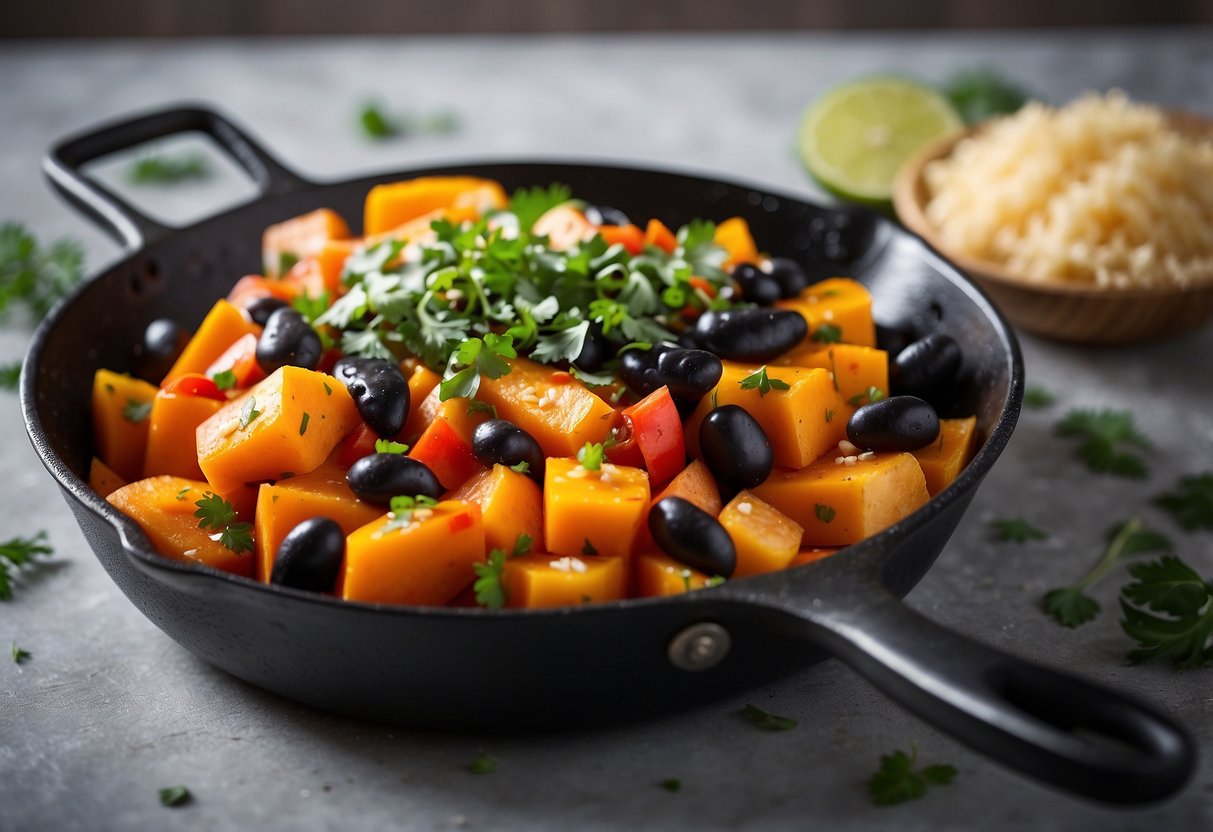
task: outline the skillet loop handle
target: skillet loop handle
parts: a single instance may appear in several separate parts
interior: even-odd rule
[[[210,137],[250,176],[262,196],[286,193],[309,185],[306,180],[286,167],[241,128],[221,114],[204,106],[183,106],[141,114],[109,123],[66,139],[54,145],[43,160],[43,170],[54,188],[75,207],[99,225],[129,251],[137,250],[168,235],[172,229],[154,220],[81,170],[88,162],[167,136],[189,132],[200,132]]]
[[[797,616],[816,625],[808,634],[909,711],[987,755],[1052,786],[1105,802],[1123,804],[1153,802],[1174,793],[1188,780],[1195,766],[1194,744],[1182,728],[1143,703],[1083,679],[1022,660],[953,632],[916,613],[881,587],[874,599],[870,596],[849,608],[827,602]]]

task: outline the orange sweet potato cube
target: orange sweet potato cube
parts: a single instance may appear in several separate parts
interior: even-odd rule
[[[111,493],[128,484],[128,482],[111,469],[97,457],[92,457],[88,475],[88,483],[90,488],[102,497],[108,497]]]
[[[525,534],[531,538],[533,549],[544,551],[543,528],[543,496],[540,488],[530,477],[516,472],[506,466],[497,464],[474,475],[456,490],[447,495],[447,499],[471,502],[480,506],[485,529],[486,549],[491,550],[497,548],[508,554],[512,553],[520,535]]]
[[[502,572],[502,580],[506,594],[508,606],[522,608],[547,608],[606,602],[624,597],[626,584],[625,564],[622,558],[579,555],[574,556],[538,553],[506,560]]]
[[[150,416],[144,468],[145,477],[165,474],[198,480],[204,478],[199,464],[196,442],[196,428],[221,408],[224,403],[208,397],[172,394],[161,390],[154,397]]]
[[[340,215],[330,209],[322,208],[266,227],[263,233],[262,244],[264,270],[267,277],[280,277],[287,269],[282,269],[283,264],[305,259],[320,254],[329,242],[350,237],[348,225]]]
[[[796,310],[804,317],[808,326],[807,341],[823,340],[819,330],[823,325],[840,330],[841,342],[871,347],[875,347],[875,327],[871,312],[872,302],[871,295],[863,285],[849,278],[833,277],[809,286],[798,297],[777,301],[776,307]]]
[[[665,553],[654,550],[637,555],[633,568],[635,594],[641,597],[665,597],[681,594],[708,586],[712,578],[708,575],[678,562]]]
[[[149,424],[150,408],[158,390],[155,386],[139,379],[102,369],[95,372],[91,396],[93,435],[97,456],[119,476],[128,481],[138,479],[142,474]]]
[[[955,480],[973,455],[976,439],[976,416],[958,419],[941,419],[939,436],[932,444],[911,452],[919,462],[925,476],[928,491],[932,497],[940,492]]]
[[[870,347],[844,343],[828,344],[806,341],[781,356],[772,363],[778,366],[794,366],[825,369],[831,373],[840,397],[845,402],[857,397],[866,397],[868,390],[874,387],[887,397],[889,390],[888,357],[885,351]]]
[[[188,373],[204,374],[234,343],[246,334],[260,335],[261,327],[251,321],[244,312],[225,299],[220,299],[213,306],[163,380],[161,386],[166,386],[170,381]]]
[[[546,462],[544,490],[544,539],[547,550],[562,555],[596,554],[611,557],[625,557],[629,554],[639,526],[645,519],[650,497],[648,477],[643,470],[604,462],[598,471],[585,470],[575,459],[549,458]]]
[[[794,521],[750,492],[742,490],[722,511],[718,519],[733,540],[736,550],[737,560],[733,578],[785,569],[797,554],[804,529]]]

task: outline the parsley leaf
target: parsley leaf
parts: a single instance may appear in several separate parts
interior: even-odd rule
[[[790,389],[790,385],[782,380],[770,378],[765,365],[758,370],[739,381],[740,389],[757,389],[761,398],[773,390],[785,391]]]
[[[851,397],[847,400],[849,405],[856,406],[860,406],[878,401],[885,398],[885,393],[880,388],[873,386],[869,386],[866,391]]]
[[[470,773],[480,775],[491,773],[496,771],[497,765],[497,760],[484,751],[480,750],[474,760],[465,767]]]
[[[820,343],[839,343],[842,339],[842,329],[836,325],[828,323],[822,323],[814,331],[811,336],[812,341]]]
[[[1090,469],[1096,472],[1134,478],[1144,478],[1147,474],[1144,460],[1137,454],[1125,449],[1126,445],[1148,450],[1152,445],[1149,439],[1136,429],[1133,414],[1127,411],[1105,409],[1100,411],[1086,410],[1071,410],[1056,424],[1056,433],[1060,436],[1081,439],[1077,452]]]
[[[216,386],[221,390],[228,390],[235,387],[237,380],[235,372],[231,369],[227,369],[216,373],[211,377]]]
[[[40,531],[33,536],[26,538],[16,537],[0,543],[0,600],[9,600],[12,596],[12,576],[33,563],[35,558],[42,556],[53,554],[53,549],[47,542],[47,532]]]
[[[1138,648],[1129,653],[1129,661],[1139,663],[1161,658],[1171,660],[1179,670],[1206,666],[1213,658],[1213,583],[1204,579],[1187,564],[1176,556],[1165,556],[1158,560],[1132,565],[1128,571],[1135,581],[1122,589],[1120,603],[1123,616],[1121,623],[1123,630],[1138,643]]]
[[[519,231],[529,232],[537,220],[550,209],[569,201],[572,195],[571,188],[561,183],[554,183],[546,187],[520,188],[514,192],[510,199],[507,210],[518,218]]]
[[[592,443],[588,442],[577,452],[577,459],[583,469],[593,471],[599,471],[604,461],[605,453],[605,443]]]
[[[958,773],[954,766],[943,764],[933,764],[916,771],[917,750],[912,744],[910,755],[900,750],[881,756],[879,770],[868,779],[868,792],[873,803],[879,806],[890,806],[923,797],[930,785],[949,785]]]
[[[20,361],[0,365],[0,388],[8,390],[15,390],[19,383],[22,364]]]
[[[585,320],[567,328],[539,338],[530,356],[532,360],[544,363],[554,363],[562,361],[573,361],[580,355],[589,330],[590,322]]]
[[[200,180],[208,178],[212,172],[204,158],[200,153],[165,154],[161,153],[144,156],[134,161],[127,172],[127,181],[137,185],[170,185],[193,179]]]
[[[1052,392],[1045,388],[1037,385],[1030,385],[1025,388],[1023,396],[1023,401],[1024,405],[1032,409],[1043,409],[1053,405],[1056,401],[1056,397]]]
[[[1179,525],[1187,531],[1213,530],[1213,472],[1206,472],[1199,474],[1181,477],[1175,491],[1158,495],[1153,502],[1171,514]]]
[[[400,135],[403,131],[403,125],[394,118],[387,116],[377,104],[368,102],[361,109],[359,113],[359,123],[364,133],[369,137],[375,139],[386,139]]]
[[[141,422],[147,419],[152,409],[152,401],[141,402],[133,400],[128,400],[124,406],[122,411],[124,419],[130,422],[137,423]]]
[[[176,808],[187,804],[192,798],[188,788],[182,785],[167,787],[159,790],[159,799],[161,804],[167,807]]]
[[[246,522],[238,522],[238,516],[231,502],[212,492],[206,492],[201,499],[195,502],[197,508],[193,515],[199,518],[199,528],[215,530],[216,534],[211,536],[224,546],[237,554],[253,551],[254,547],[251,524]]]
[[[376,453],[382,453],[403,455],[410,449],[408,444],[396,442],[391,440],[379,438],[381,439],[376,439],[374,447]]]
[[[797,720],[772,714],[752,704],[746,704],[741,712],[742,717],[760,728],[770,731],[784,731],[794,729],[798,724]]]
[[[995,519],[990,522],[996,541],[1024,543],[1034,540],[1044,540],[1048,538],[1049,534],[1034,526],[1024,519],[1018,518]]]
[[[519,534],[516,540],[512,557],[518,557],[523,556],[531,553],[534,541],[531,535],[524,532]]]
[[[818,503],[814,505],[814,513],[816,518],[822,522],[827,524],[833,521],[836,515],[836,510],[832,507],[828,505]]]
[[[1074,628],[1095,618],[1101,610],[1100,603],[1085,593],[1088,589],[1127,559],[1135,555],[1167,550],[1171,548],[1171,542],[1164,536],[1143,526],[1139,519],[1135,518],[1109,529],[1109,544],[1100,559],[1087,575],[1075,584],[1050,590],[1042,598],[1042,608],[1064,626]]]
[[[19,665],[23,663],[27,660],[32,657],[32,653],[18,646],[16,641],[12,641],[11,655],[13,663]]]
[[[658,785],[667,791],[674,793],[681,791],[681,781],[677,778],[668,778],[668,779],[661,781]]]
[[[10,312],[14,307],[23,306],[33,321],[40,321],[55,303],[72,289],[83,277],[83,250],[79,243],[66,239],[61,239],[43,248],[24,226],[14,223],[0,224],[0,317]]]
[[[481,338],[464,339],[449,359],[446,378],[440,383],[440,402],[456,397],[472,398],[478,390],[481,376],[496,379],[509,373],[510,365],[505,359],[518,357],[511,336],[487,333]]]
[[[484,563],[473,563],[473,570],[476,576],[473,586],[476,600],[479,605],[494,609],[502,607],[507,603],[507,595],[505,587],[502,581],[502,574],[506,559],[505,553],[500,548],[493,548]]]
[[[530,474],[530,463],[524,460],[508,467],[513,471],[520,474]]]

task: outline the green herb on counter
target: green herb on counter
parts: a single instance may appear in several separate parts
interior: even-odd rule
[[[1038,385],[1030,385],[1025,388],[1023,399],[1023,404],[1027,407],[1033,409],[1044,409],[1050,407],[1056,402],[1056,398],[1055,394],[1046,388]]]
[[[28,538],[16,537],[0,543],[0,600],[9,600],[12,596],[12,577],[33,563],[36,558],[53,554],[53,548],[47,543],[47,532],[40,531],[33,536]]]
[[[930,786],[949,785],[958,773],[954,765],[936,764],[917,769],[917,749],[912,743],[910,754],[900,750],[881,756],[879,770],[870,777],[867,785],[871,801],[879,806],[890,806],[922,798]]]
[[[1170,540],[1161,534],[1144,527],[1140,519],[1135,518],[1109,529],[1109,544],[1100,559],[1087,575],[1075,584],[1050,590],[1042,598],[1042,608],[1064,626],[1074,628],[1095,618],[1101,610],[1100,603],[1085,593],[1097,582],[1129,558],[1136,555],[1168,551],[1173,548]]]
[[[447,134],[455,132],[459,126],[458,116],[452,111],[442,110],[419,116],[413,116],[401,114],[387,114],[377,103],[366,103],[359,112],[359,123],[364,133],[370,138],[378,140],[388,139],[410,134],[420,135],[425,134]]]
[[[15,640],[12,643],[11,655],[13,663],[19,665],[23,663],[27,660],[32,657],[32,653],[18,646]]]
[[[1077,453],[1092,471],[1133,478],[1143,478],[1147,476],[1146,462],[1130,448],[1147,450],[1152,447],[1150,439],[1137,430],[1132,412],[1106,409],[1102,410],[1071,410],[1056,425],[1056,435],[1081,440]]]
[[[477,755],[466,767],[470,773],[479,775],[492,773],[496,771],[497,765],[496,759],[481,749]]]
[[[989,68],[959,71],[941,86],[941,90],[967,124],[972,125],[996,116],[1014,113],[1024,106],[1030,97],[1026,90]]]
[[[665,790],[674,793],[681,791],[681,781],[677,778],[669,778],[660,782],[659,786]]]
[[[203,156],[197,153],[171,155],[167,154],[151,155],[138,159],[132,164],[127,173],[127,178],[133,185],[171,185],[190,180],[206,180],[212,173]]]
[[[1171,555],[1160,559],[1130,566],[1129,573],[1136,580],[1122,589],[1119,603],[1124,617],[1121,623],[1123,630],[1139,644],[1127,655],[1134,664],[1157,659],[1168,659],[1179,669],[1190,669],[1205,666],[1213,659],[1213,583],[1205,579],[1178,557]]]
[[[369,137],[375,139],[386,139],[400,135],[403,131],[403,126],[393,117],[387,116],[379,106],[373,103],[369,103],[363,106],[359,114],[359,123],[364,133]]]
[[[191,801],[192,797],[187,787],[179,785],[160,789],[158,793],[161,805],[172,808],[177,808],[185,805]]]
[[[1009,542],[1024,543],[1034,540],[1042,540],[1047,539],[1049,535],[1022,518],[995,519],[990,521],[990,525],[994,533],[995,539],[1000,542]]]
[[[1174,491],[1158,495],[1153,502],[1171,514],[1177,523],[1186,531],[1213,530],[1213,472],[1205,472],[1199,474],[1181,477]]]
[[[741,713],[746,720],[765,730],[772,731],[784,731],[794,729],[798,724],[797,720],[772,714],[752,704],[746,704]]]
[[[0,224],[0,317],[19,307],[24,307],[34,321],[41,320],[53,305],[73,288],[83,276],[83,250],[77,242],[64,238],[43,247],[24,226],[16,223]]]
[[[0,388],[7,390],[15,390],[19,384],[22,362],[17,361],[8,364],[0,365]]]

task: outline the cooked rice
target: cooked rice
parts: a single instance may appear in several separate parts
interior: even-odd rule
[[[1105,96],[1089,94],[1058,110],[1035,102],[1009,117],[990,123],[976,135],[959,142],[949,157],[930,163],[924,171],[930,196],[926,209],[928,220],[939,230],[945,248],[1004,265],[1010,271],[1038,281],[1062,281],[1110,287],[1188,286],[1213,280],[1213,139],[1195,139],[1172,129],[1165,114],[1155,107],[1130,102],[1124,94],[1114,90]]]

